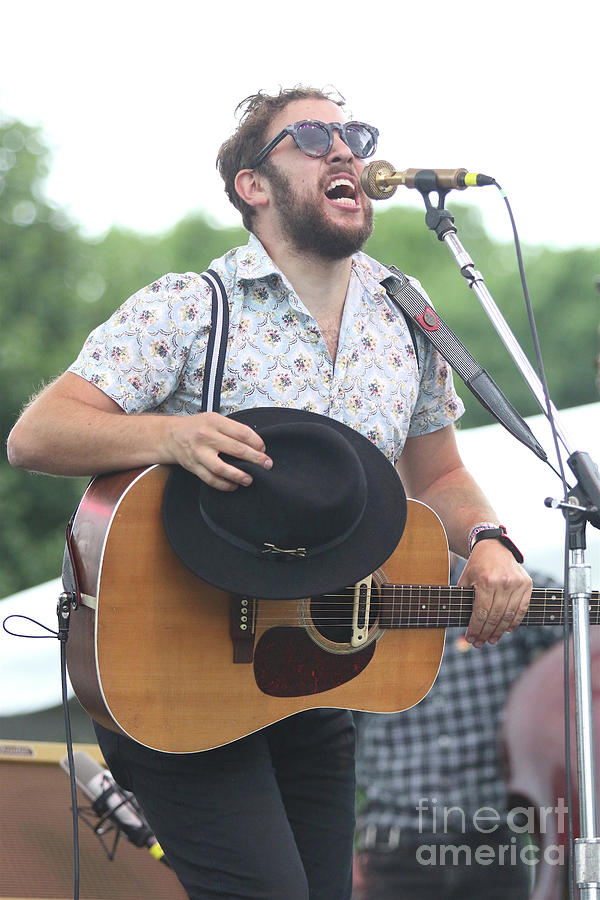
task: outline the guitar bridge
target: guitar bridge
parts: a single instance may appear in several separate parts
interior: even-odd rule
[[[355,584],[354,589],[353,614],[352,619],[351,646],[356,648],[365,644],[368,637],[370,609],[372,586],[372,574],[368,576]]]
[[[238,595],[232,595],[230,599],[230,635],[233,646],[233,663],[253,663],[255,629],[255,623],[256,599],[251,597]]]

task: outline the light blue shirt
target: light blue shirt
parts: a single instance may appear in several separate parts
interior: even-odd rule
[[[332,417],[367,436],[394,462],[399,455],[407,437],[438,430],[457,419],[465,409],[454,391],[450,367],[421,335],[417,336],[419,365],[406,321],[391,302],[380,283],[390,272],[364,253],[355,253],[341,324],[336,357],[333,361],[316,321],[253,234],[246,246],[233,249],[210,265],[223,280],[228,298],[230,315],[228,347],[223,380],[220,411],[226,415],[247,407],[280,406],[299,408]],[[107,321],[92,332],[70,370],[98,386],[128,413],[157,412],[174,415],[188,415],[200,412],[205,358],[211,319],[211,290],[197,273],[168,274],[131,296]]]

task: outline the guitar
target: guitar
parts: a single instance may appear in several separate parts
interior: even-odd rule
[[[379,712],[403,711],[419,702],[434,684],[443,653],[445,627],[468,624],[473,603],[473,589],[448,586],[448,546],[443,526],[434,511],[418,501],[409,501],[405,531],[394,553],[377,571],[358,585],[324,596],[291,601],[232,596],[198,579],[175,555],[162,529],[161,503],[170,467],[158,465],[94,478],[82,498],[72,526],[71,544],[82,604],[72,613],[66,659],[72,685],[83,706],[96,721],[151,748],[174,753],[201,751],[223,745],[295,713],[315,707],[336,707]],[[561,591],[535,589],[524,624],[560,624],[564,611]],[[600,610],[595,591],[589,620],[597,625]]]

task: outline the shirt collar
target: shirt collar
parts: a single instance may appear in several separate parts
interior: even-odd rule
[[[363,252],[358,252],[353,257],[353,270],[363,285],[372,291],[377,291],[385,296],[385,290],[380,283],[392,274],[386,267]]]
[[[259,239],[251,232],[247,245],[241,248],[238,258],[238,277],[243,280],[260,280],[275,275],[282,279],[283,283],[291,288],[285,277],[267,253]],[[363,252],[357,252],[352,259],[353,271],[364,285],[372,289],[380,288],[381,292],[386,293],[380,284],[385,278],[390,276],[391,272],[383,265]]]
[[[243,280],[258,280],[267,278],[273,275],[283,277],[281,272],[267,253],[261,242],[255,235],[251,233],[247,245],[240,248],[237,259],[238,277]]]

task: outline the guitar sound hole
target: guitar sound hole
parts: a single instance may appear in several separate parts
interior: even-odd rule
[[[352,634],[352,623],[354,603],[354,588],[346,587],[329,594],[311,598],[310,606],[311,619],[316,629],[323,637],[332,642],[341,644],[350,642]],[[379,607],[379,595],[375,585],[372,587],[369,620],[369,628],[377,621]]]

